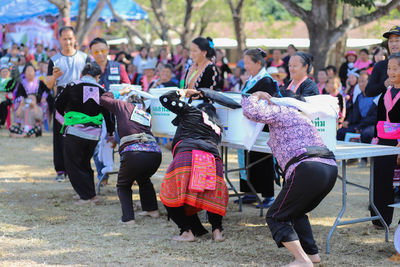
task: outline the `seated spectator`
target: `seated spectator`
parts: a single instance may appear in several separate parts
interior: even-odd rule
[[[343,123],[343,127],[337,131],[337,140],[344,140],[345,136],[347,132],[356,133],[361,133],[360,139],[362,143],[371,143],[374,133],[374,128],[376,124],[377,120],[377,105],[373,101],[374,97],[367,97],[365,94],[365,88],[368,82],[368,74],[364,72],[360,75],[358,83],[361,93],[358,95],[353,108],[353,112],[346,119]]]
[[[166,48],[161,48],[161,49],[157,58],[157,62],[162,63],[163,65],[171,63],[171,61],[168,56],[168,53]]]
[[[341,128],[345,117],[346,115],[346,108],[343,95],[340,92],[341,85],[340,84],[340,80],[337,76],[333,78],[329,78],[326,85],[325,89],[330,95],[338,98],[339,106],[338,129],[339,128]]]
[[[328,65],[326,68],[327,73],[329,78],[333,78],[337,76],[337,69],[336,67],[332,65]]]
[[[0,68],[0,126],[4,125],[7,121],[7,129],[11,124],[11,119],[10,115],[11,107],[13,99],[13,95],[12,93],[18,83],[19,73],[15,67],[13,71],[13,76],[10,70],[8,65],[2,65]]]
[[[34,95],[30,95],[24,99],[24,103],[20,104],[15,115],[22,121],[22,125],[17,125],[11,126],[9,130],[11,137],[19,138],[24,137],[36,137],[41,136],[42,132],[41,123],[43,116],[43,112],[41,108],[37,104],[37,97]]]
[[[320,69],[318,72],[317,76],[318,82],[317,84],[319,91],[320,94],[325,94],[327,93],[325,89],[328,78],[328,74],[326,69]]]
[[[363,70],[367,70],[372,64],[372,62],[373,61],[369,60],[369,51],[366,49],[361,49],[359,53],[359,59],[354,63],[354,67],[358,69],[359,72]]]
[[[386,59],[387,59],[388,55],[387,49],[383,47],[379,46],[374,49],[372,53],[372,62],[371,66],[367,69],[367,73],[370,75],[371,75],[373,67],[375,66],[375,64]]]
[[[129,63],[127,66],[127,72],[129,79],[131,83],[131,84],[135,84],[138,82],[136,82],[138,75],[137,68],[133,63]]]
[[[272,53],[272,57],[269,61],[268,59],[267,66],[270,67],[277,67],[284,66],[285,64],[285,63],[282,59],[282,55],[280,50],[278,49],[274,49]]]
[[[149,88],[159,88],[172,87],[176,87],[178,86],[176,82],[172,81],[173,73],[173,69],[172,65],[168,64],[164,64],[161,69],[159,77],[159,79],[155,80],[150,84]]]
[[[26,61],[27,62],[31,62],[33,64],[37,64],[33,62],[36,60],[35,59],[34,55],[33,54],[32,55],[28,46],[24,46],[20,45],[22,46],[22,51],[21,56],[24,56]]]
[[[288,76],[287,75],[286,72],[282,73],[283,70],[284,72],[284,67],[281,67],[281,73],[277,67],[274,67],[272,66],[267,68],[267,73],[270,74],[273,79],[278,82],[278,86],[280,87],[285,85],[284,80],[283,82],[284,77]]]
[[[175,52],[172,59],[172,63],[175,68],[180,62],[183,56],[183,52],[184,48],[182,44],[177,44],[175,47]]]
[[[220,49],[216,49],[215,65],[217,66],[218,74],[216,87],[220,90],[226,91],[228,87],[227,79],[229,74],[233,73],[232,72],[228,65],[228,61],[225,56],[223,51]]]
[[[228,90],[231,91],[232,91],[235,86],[240,82],[241,70],[241,68],[240,67],[237,67],[233,70],[233,74],[229,76],[228,81]]]
[[[47,54],[43,52],[43,44],[37,44],[36,47],[36,53],[34,55],[35,61],[38,62],[46,62],[48,59]]]
[[[157,79],[157,78],[155,75],[155,64],[151,61],[147,61],[145,65],[143,67],[143,74],[140,79],[139,85],[143,86],[142,87],[142,90],[146,92],[148,91],[150,87],[149,87],[151,83]]]
[[[279,67],[278,68],[278,73],[280,74],[278,84],[280,88],[280,89],[285,88],[286,88],[289,83],[290,79],[289,80],[288,69],[286,67],[282,66],[281,66]]]
[[[142,47],[139,51],[139,54],[134,58],[133,63],[137,68],[138,73],[141,74],[143,73],[143,67],[147,61],[148,55],[148,51],[146,47]]]
[[[243,68],[237,67],[240,68],[240,80],[238,84],[237,83],[235,87],[230,91],[237,92],[241,92],[245,87],[246,83],[248,80],[250,76],[250,74]]]
[[[346,86],[342,89],[342,93],[345,99],[346,109],[346,115],[345,120],[347,120],[347,117],[350,116],[353,111],[353,107],[357,97],[361,92],[358,85],[358,80],[359,74],[355,72],[350,72],[348,77],[346,81]]]
[[[24,68],[21,77],[21,81],[18,86],[15,95],[14,105],[20,105],[21,100],[26,99],[29,95],[33,95],[38,99],[38,104],[41,108],[43,112],[44,116],[43,121],[43,125],[48,124],[49,120],[48,116],[52,113],[53,109],[53,102],[54,100],[49,89],[47,87],[44,82],[39,79],[35,77],[35,70],[32,64],[28,63]]]
[[[2,65],[10,63],[13,64],[17,65],[18,64],[20,55],[19,56],[20,51],[18,46],[17,44],[13,44],[10,51],[12,51],[1,58],[1,63]]]
[[[182,56],[175,67],[175,74],[177,78],[178,80],[179,78],[180,88],[183,88],[184,78],[186,71],[191,64],[190,54],[189,49],[185,47],[182,52]],[[182,82],[182,86],[181,84]]]
[[[290,57],[294,55],[297,51],[297,49],[293,44],[289,44],[287,48],[287,53],[283,56],[285,57],[281,60],[283,60],[285,65],[288,66],[289,64]]]
[[[341,66],[339,70],[339,75],[342,85],[346,84],[346,81],[350,73],[353,72],[353,73],[357,70],[354,65],[355,62],[357,58],[357,55],[355,51],[348,51],[345,55],[346,60]]]

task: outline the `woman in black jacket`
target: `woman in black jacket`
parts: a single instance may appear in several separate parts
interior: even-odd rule
[[[196,236],[200,236],[208,232],[202,225],[197,215],[200,210],[207,210],[209,221],[212,227],[214,241],[220,242],[224,240],[222,233],[222,218],[225,214],[228,202],[228,191],[223,176],[223,167],[221,158],[219,154],[218,145],[221,140],[222,126],[219,124],[214,106],[208,103],[203,103],[195,107],[181,100],[183,96],[190,97],[197,95],[201,95],[200,91],[192,89],[170,91],[160,97],[160,101],[164,107],[177,114],[176,118],[173,122],[177,127],[173,142],[173,160],[168,168],[167,172],[161,186],[160,197],[168,212],[169,217],[177,224],[181,232],[179,236],[175,236],[172,240],[189,242],[194,241]],[[200,177],[206,177],[204,183],[198,182]]]

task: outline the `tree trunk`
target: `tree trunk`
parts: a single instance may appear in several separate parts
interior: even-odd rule
[[[230,7],[231,12],[235,31],[235,34],[237,42],[237,51],[238,55],[242,54],[244,49],[246,46],[245,42],[245,38],[243,29],[241,13],[244,2],[244,0],[239,0],[239,1],[236,7],[234,5],[233,0],[227,0],[228,4]]]
[[[59,10],[59,27],[68,26],[69,26],[71,21],[70,18],[70,4],[69,0],[47,0],[51,3],[55,5],[56,5]]]
[[[181,34],[180,35],[181,44],[185,47],[186,47],[188,42],[189,42],[189,39],[191,31],[190,31],[193,7],[193,0],[186,0],[186,9],[184,21],[183,25],[184,27]]]
[[[400,0],[393,0],[389,2],[384,6],[379,8],[375,11],[363,16],[356,17],[350,12],[348,12],[349,19],[344,19],[340,25],[337,25],[337,16],[338,0],[312,0],[312,7],[311,11],[305,10],[293,1],[291,0],[280,0],[280,2],[292,15],[300,17],[306,24],[309,34],[310,44],[309,51],[312,55],[314,60],[314,69],[317,70],[326,66],[326,64],[328,51],[339,41],[342,36],[352,29],[362,26],[371,21],[376,20],[387,14],[399,5]]]
[[[310,43],[309,52],[313,57],[314,76],[316,77],[318,70],[324,68],[326,65],[327,61],[327,57],[329,49],[328,43],[329,43],[329,33],[319,28],[312,27],[312,28],[308,27]]]

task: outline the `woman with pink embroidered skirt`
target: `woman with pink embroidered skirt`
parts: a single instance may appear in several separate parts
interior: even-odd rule
[[[285,181],[281,191],[267,212],[266,219],[273,238],[279,247],[285,246],[295,256],[295,261],[286,266],[311,266],[319,261],[318,248],[314,240],[310,224],[306,213],[314,209],[332,189],[335,183],[337,175],[337,166],[333,153],[326,148],[317,130],[308,118],[299,112],[297,107],[278,105],[272,103],[271,96],[265,92],[255,92],[250,97],[242,99],[243,114],[252,121],[268,124],[270,132],[270,138],[268,144],[272,152],[283,172],[282,176]],[[282,96],[294,96],[293,92],[289,90],[281,91]]]
[[[205,93],[192,89],[181,90],[168,92],[161,96],[160,100],[163,106],[178,115],[173,123],[177,128],[173,141],[173,160],[167,171],[160,190],[160,198],[167,210],[170,218],[176,223],[180,230],[180,235],[174,237],[173,240],[180,241],[194,241],[196,236],[200,236],[207,233],[196,213],[201,210],[207,211],[209,221],[212,227],[213,237],[215,241],[219,242],[224,240],[222,224],[222,218],[225,214],[228,203],[228,191],[223,176],[223,167],[218,148],[221,138],[222,127],[218,120],[214,106],[209,103],[202,103],[195,107],[181,100],[184,96],[189,97],[197,95],[203,97]]]

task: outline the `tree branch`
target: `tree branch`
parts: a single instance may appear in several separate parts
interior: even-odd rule
[[[353,18],[350,18],[343,21],[343,23],[333,30],[331,33],[330,45],[333,45],[343,34],[343,33],[347,31],[355,28],[360,27],[370,22],[378,19],[390,13],[391,10],[395,8],[400,5],[400,0],[392,0],[391,2],[386,5],[379,8],[373,12],[369,14]]]
[[[111,4],[110,0],[106,0],[107,3],[113,15],[117,20],[121,22],[121,24],[129,29],[129,31],[135,35],[142,41],[144,45],[148,45],[148,44],[145,38],[141,32],[137,31],[135,27],[128,21],[120,16],[114,9]]]
[[[294,2],[290,0],[281,0],[279,1],[291,14],[300,18],[304,21],[309,20],[309,11],[307,11]]]
[[[193,6],[193,10],[196,11],[200,10],[209,0],[202,0],[204,1],[200,2]]]

